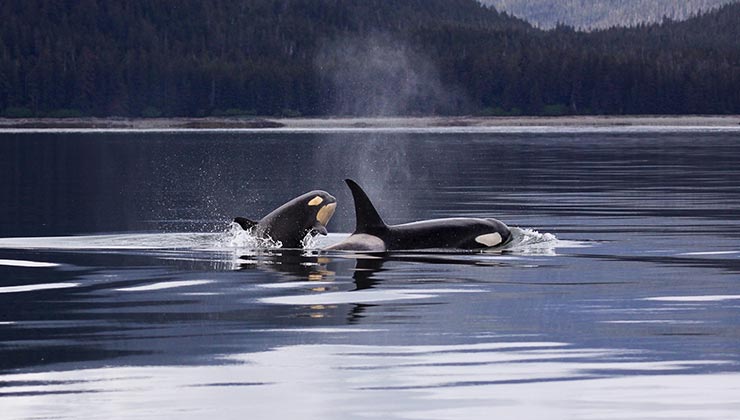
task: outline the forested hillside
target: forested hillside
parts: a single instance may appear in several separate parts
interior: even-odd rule
[[[739,113],[740,107],[740,5],[733,5],[685,22],[585,33],[563,28],[545,32],[469,0],[180,0],[176,2],[143,0],[118,1],[110,0],[4,0],[0,5],[0,112],[7,116],[71,116],[75,115],[122,116],[294,115],[548,114]]]
[[[640,24],[661,22],[665,18],[673,20],[684,20],[704,12],[712,10],[722,5],[737,2],[736,0],[555,0],[481,0],[481,2],[524,19],[539,27],[547,29],[555,27],[558,23],[582,29],[592,29],[619,26],[635,26]]]

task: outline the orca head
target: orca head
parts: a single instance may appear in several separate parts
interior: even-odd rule
[[[337,204],[335,197],[324,191],[320,190],[316,190],[305,194],[297,198],[306,210],[305,226],[312,235],[318,234],[327,235],[328,233],[326,228],[336,209]]]
[[[336,208],[336,199],[326,191],[315,190],[296,197],[271,212],[257,222],[239,216],[233,220],[245,230],[250,230],[257,235],[267,237],[275,241],[279,241],[286,248],[299,248],[303,239],[309,234],[313,236],[317,234],[328,235],[326,227]]]

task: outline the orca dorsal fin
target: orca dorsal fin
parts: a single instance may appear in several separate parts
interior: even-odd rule
[[[356,224],[355,233],[366,233],[386,228],[386,224],[385,224],[372,203],[364,191],[357,183],[350,179],[345,179],[345,181],[352,193],[355,206]]]
[[[235,217],[234,222],[240,225],[244,230],[248,230],[257,225],[259,223],[258,222],[242,217]]]

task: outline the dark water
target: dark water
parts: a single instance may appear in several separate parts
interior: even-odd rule
[[[740,404],[740,131],[644,130],[561,132],[352,132],[0,133],[0,407],[7,418],[245,418],[372,418],[393,419],[548,418],[553,419],[738,418]],[[479,253],[402,252],[379,257],[320,251],[321,246],[341,239],[354,225],[351,197],[342,180],[350,176],[364,186],[388,223],[449,216],[495,217],[515,227],[515,242],[501,250]],[[228,221],[237,215],[257,218],[291,198],[317,187],[335,194],[340,205],[328,228],[333,233],[304,251],[254,249],[248,237],[231,230]]]

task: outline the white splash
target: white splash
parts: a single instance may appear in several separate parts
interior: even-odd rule
[[[555,251],[557,247],[567,246],[567,244],[557,239],[555,235],[548,233],[541,233],[533,229],[526,229],[511,227],[512,239],[502,249],[514,253],[530,255],[556,255]]]
[[[322,248],[323,241],[321,236],[308,234],[301,240],[301,244],[302,248],[307,250],[318,249]]]
[[[242,229],[238,224],[232,222],[226,232],[221,235],[216,242],[217,246],[225,248],[252,249],[273,249],[282,247],[282,243],[279,241],[275,241],[268,237],[267,238],[255,235],[251,229],[247,230]]]

